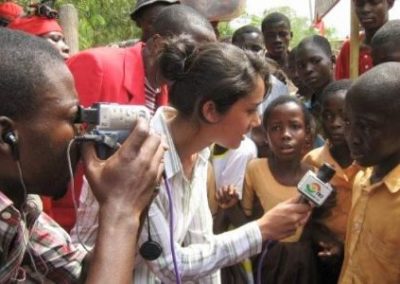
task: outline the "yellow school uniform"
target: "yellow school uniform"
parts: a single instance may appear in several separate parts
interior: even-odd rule
[[[255,198],[257,196],[265,212],[267,212],[279,203],[289,199],[299,194],[296,187],[285,186],[279,183],[273,176],[268,165],[267,159],[263,158],[264,159],[255,159],[249,162],[246,170],[243,194],[241,204],[245,214],[250,217],[252,214]],[[298,240],[302,231],[300,228],[296,233],[296,234],[283,240],[285,242],[293,242]]]
[[[345,239],[348,215],[351,207],[351,202],[352,186],[355,175],[361,169],[359,165],[354,164],[345,169],[342,168],[335,160],[332,156],[329,150],[329,143],[327,142],[324,146],[310,151],[304,158],[302,161],[315,168],[319,168],[325,163],[332,165],[336,172],[335,176],[331,179],[330,184],[336,189],[336,206],[332,208],[328,217],[323,219],[322,223],[336,235],[340,240],[344,241]]]
[[[352,202],[352,208],[349,215],[345,248],[345,256],[340,279],[340,284],[356,284],[373,283],[396,284],[400,283],[400,172],[400,165],[398,165],[378,183],[370,184],[370,178],[372,174],[372,168],[361,171],[357,174],[354,182]]]

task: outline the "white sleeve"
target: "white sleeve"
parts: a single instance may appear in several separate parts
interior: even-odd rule
[[[253,141],[246,137],[241,143],[240,147],[236,149],[229,150],[226,161],[225,166],[221,172],[215,172],[216,178],[219,182],[218,187],[226,186],[233,185],[236,187],[239,199],[242,199],[243,187],[245,172],[247,164],[250,160],[257,157],[257,149]],[[220,188],[216,189],[220,191]]]

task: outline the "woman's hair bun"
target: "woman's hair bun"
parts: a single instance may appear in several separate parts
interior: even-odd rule
[[[186,74],[190,71],[191,64],[196,56],[197,52],[197,47],[198,43],[189,35],[184,34],[179,36],[169,38],[165,40],[164,45],[158,57],[158,64],[161,71],[163,77],[168,80],[173,82],[184,79]]]

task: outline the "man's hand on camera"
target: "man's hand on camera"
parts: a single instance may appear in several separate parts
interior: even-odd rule
[[[162,143],[159,135],[150,134],[149,125],[145,120],[139,118],[134,126],[130,135],[116,153],[106,160],[101,160],[97,157],[94,145],[84,144],[83,154],[86,176],[94,194],[99,203],[101,208],[110,206],[115,209],[129,209],[130,213],[135,212],[134,216],[139,216],[146,206],[148,206],[154,194],[154,190],[159,182],[163,168],[162,159],[165,151],[165,147]]]

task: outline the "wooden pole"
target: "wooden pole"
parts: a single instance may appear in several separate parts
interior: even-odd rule
[[[355,15],[355,10],[354,1],[350,1],[351,3],[351,27],[350,48],[350,79],[355,79],[358,77],[359,73],[359,49],[360,45],[359,32],[359,23],[356,13]]]
[[[70,46],[70,55],[73,55],[79,52],[79,24],[78,13],[76,9],[73,4],[65,4],[60,7],[59,13],[60,17],[59,20],[60,24],[63,29],[64,34],[66,43]]]

